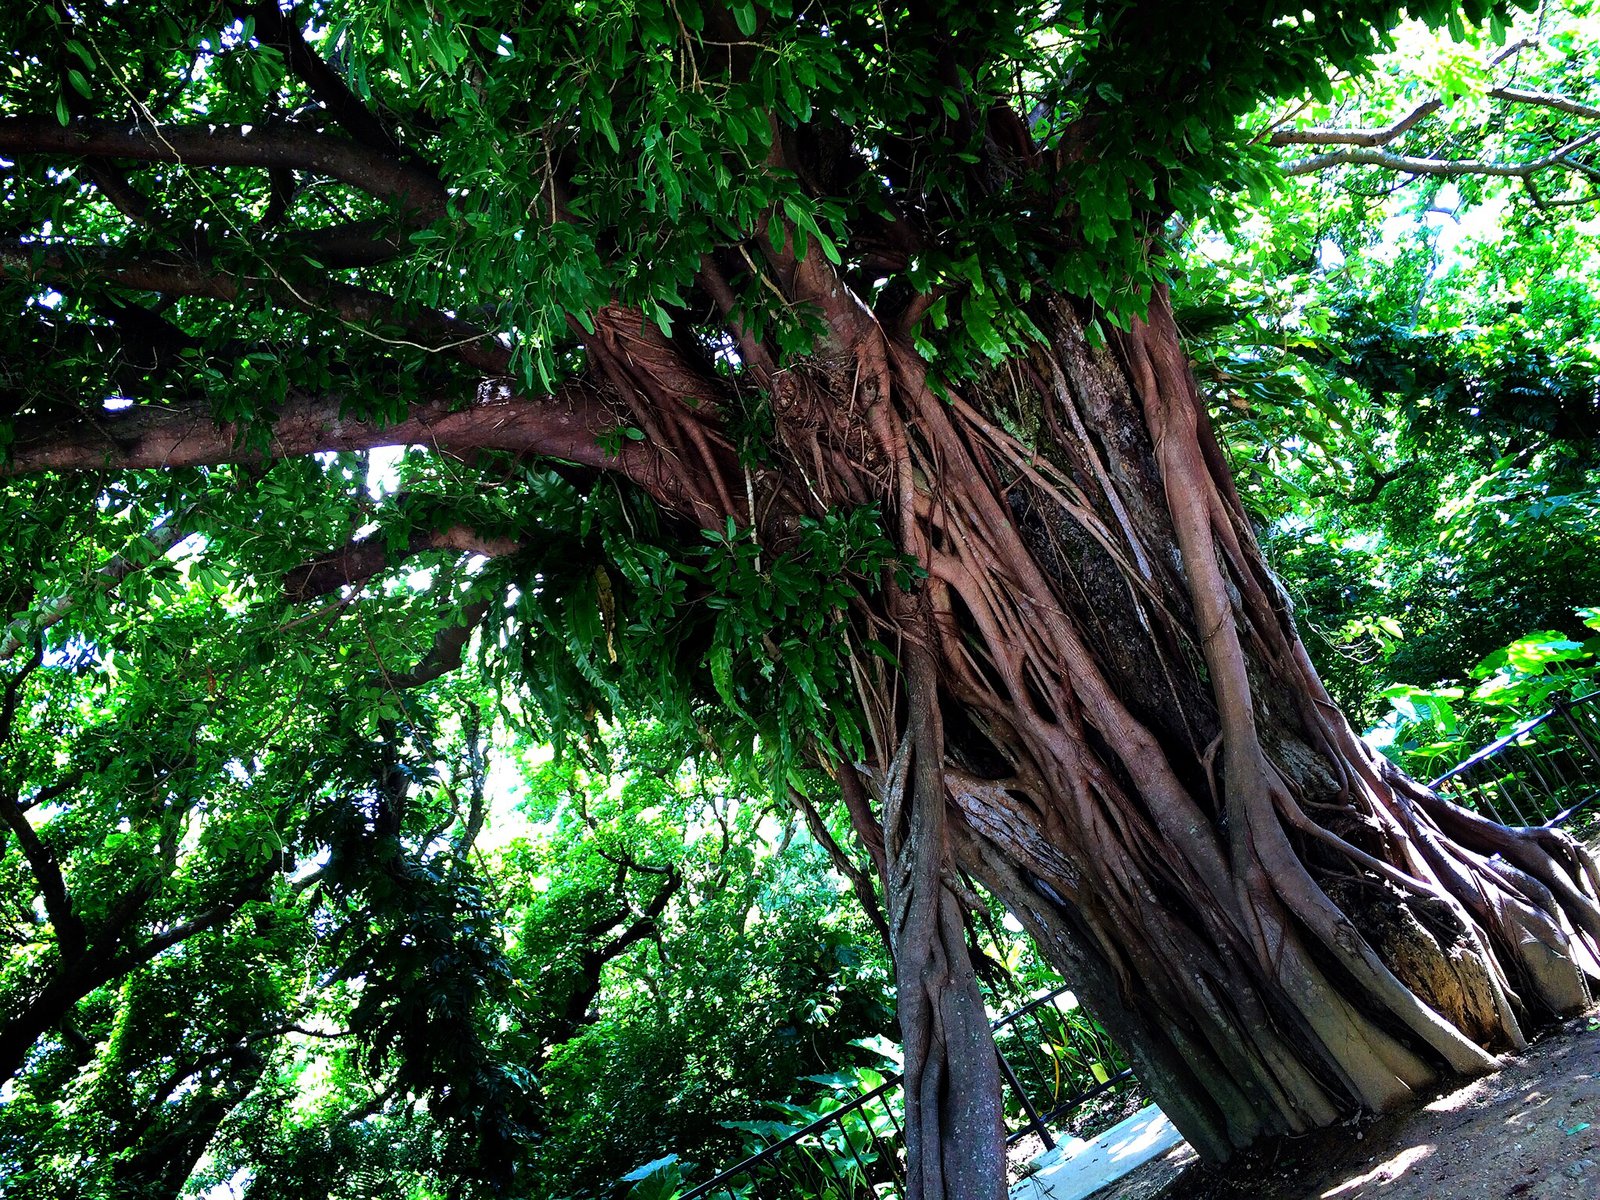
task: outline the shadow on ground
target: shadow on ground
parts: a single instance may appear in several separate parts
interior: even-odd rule
[[[1500,1073],[1439,1094],[1417,1110],[1277,1142],[1220,1169],[1199,1164],[1185,1145],[1093,1195],[1098,1200],[1600,1200],[1600,1017],[1574,1019],[1546,1033],[1526,1054],[1510,1060]]]

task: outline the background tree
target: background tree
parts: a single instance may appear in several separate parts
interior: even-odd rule
[[[187,483],[158,519],[206,522],[205,562],[239,570],[263,605],[318,598],[344,633],[393,604],[428,614],[385,648],[366,696],[328,701],[373,723],[372,822],[393,820],[401,688],[458,664],[472,634],[537,729],[564,736],[645,696],[684,745],[709,742],[799,791],[803,765],[825,766],[884,878],[904,1043],[912,1193],[996,1197],[1004,1186],[997,1076],[964,932],[962,870],[998,895],[1125,1044],[1163,1107],[1207,1154],[1401,1103],[1445,1073],[1483,1071],[1541,1015],[1586,1004],[1600,930],[1594,861],[1560,833],[1504,829],[1444,802],[1371,757],[1329,700],[1265,565],[1188,367],[1163,280],[1168,218],[1207,210],[1211,185],[1264,180],[1261,146],[1242,118],[1271,97],[1333,94],[1329,73],[1361,68],[1385,42],[1394,6],[945,5],[798,11],[779,1],[722,6],[386,5],[31,8],[13,33],[0,142],[15,233],[0,258],[19,321],[5,333],[13,486],[53,497],[76,488],[86,521],[102,521],[98,476]],[[379,494],[303,456],[420,443]],[[25,575],[17,639],[73,627],[63,590]],[[417,1036],[418,1011],[374,997],[368,1013],[402,1045]],[[420,554],[439,556],[429,589],[399,595],[384,578]],[[260,509],[250,515],[200,482],[228,462]],[[413,875],[363,834],[401,912]],[[93,596],[134,576],[109,562],[88,580]],[[1419,18],[1460,26],[1456,6],[1424,3]]]
[[[1178,303],[1202,382],[1224,431],[1243,497],[1262,530],[1265,552],[1293,597],[1310,652],[1336,700],[1363,724],[1381,717],[1388,685],[1459,683],[1465,669],[1516,636],[1554,628],[1582,638],[1571,613],[1595,594],[1596,314],[1587,284],[1597,255],[1588,150],[1520,173],[1484,173],[1490,165],[1538,164],[1592,132],[1596,114],[1562,97],[1589,70],[1591,5],[1543,8],[1496,38],[1484,29],[1457,41],[1412,23],[1395,31],[1400,45],[1365,74],[1336,80],[1331,100],[1262,108],[1252,122],[1295,173],[1240,207],[1237,230],[1202,221],[1190,228]],[[1380,129],[1410,169],[1305,157],[1318,138],[1335,150]]]
[[[202,575],[194,540],[138,584],[107,597],[100,641],[12,665],[4,712],[6,950],[0,962],[7,1068],[0,1114],[0,1196],[173,1197],[228,1183],[257,1198],[494,1193],[511,1185],[533,1194],[607,1194],[619,1166],[671,1150],[700,1160],[738,1152],[738,1137],[718,1122],[753,1118],[859,1052],[849,1043],[889,1030],[885,964],[871,925],[844,910],[824,852],[710,773],[675,771],[645,729],[616,744],[639,778],[565,764],[509,763],[534,753],[493,717],[493,700],[453,677],[397,688],[405,670],[374,670],[373,647],[430,644],[433,613],[398,602],[345,625],[355,644],[241,620],[228,599],[242,575]],[[47,570],[20,539],[7,548],[10,578]]]
[[[514,934],[513,969],[530,993],[519,1007],[549,1049],[537,1072],[549,1131],[532,1153],[541,1195],[604,1194],[628,1170],[669,1154],[713,1171],[742,1156],[742,1138],[728,1123],[770,1118],[772,1103],[799,1099],[809,1077],[875,1058],[853,1044],[893,1033],[892,989],[886,951],[841,878],[828,872],[824,847],[808,839],[796,814],[776,812],[767,796],[744,797],[704,761],[666,772],[672,750],[651,729],[631,729],[613,770],[578,769],[570,762],[545,764],[531,775],[524,807],[539,833],[508,844],[496,871]]]
[[[109,613],[102,641],[15,666],[8,678],[3,726],[8,940],[0,996],[7,1014],[0,1147],[6,1195],[179,1195],[231,1114],[303,1043],[336,1042],[399,1095],[420,1098],[457,1147],[455,1172],[491,1179],[510,1170],[509,1155],[535,1121],[531,1095],[511,1056],[495,1054],[486,1020],[504,993],[504,961],[468,853],[483,821],[481,786],[467,764],[422,758],[454,696],[409,705],[405,719],[341,712],[341,695],[374,674],[366,646],[310,643],[264,671],[259,630],[228,613],[224,584],[187,557],[152,575],[138,628],[119,630]]]

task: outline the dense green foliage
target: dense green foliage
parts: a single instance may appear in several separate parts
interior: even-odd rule
[[[1600,595],[1596,532],[1600,506],[1600,314],[1590,282],[1600,264],[1594,172],[1580,166],[1530,177],[1396,175],[1394,169],[1349,164],[1288,180],[1254,202],[1225,240],[1202,225],[1193,231],[1182,284],[1201,375],[1230,442],[1242,492],[1261,523],[1266,552],[1296,601],[1302,629],[1335,696],[1356,719],[1372,724],[1385,714],[1388,685],[1456,685],[1489,652],[1534,630],[1559,629],[1582,640],[1574,610]],[[1547,107],[1500,103],[1495,88],[1550,95],[1597,74],[1593,5],[1581,1],[1513,23],[1501,36],[1443,40],[1412,24],[1397,31],[1401,46],[1370,74],[1340,79],[1331,98],[1257,113],[1259,128],[1383,129],[1435,99],[1444,105],[1392,149],[1439,163],[1534,161],[1589,128]]]
[[[876,1065],[861,1041],[893,1033],[885,951],[790,791],[832,799],[823,763],[861,748],[844,611],[915,572],[864,505],[800,521],[782,546],[762,545],[740,520],[686,533],[630,484],[493,450],[453,456],[422,448],[219,466],[8,477],[0,487],[0,683],[0,1001],[21,1047],[0,1101],[0,1197],[157,1197],[233,1182],[251,1198],[604,1195],[627,1169],[668,1152],[715,1166],[781,1104],[816,1103],[810,1076]],[[1563,139],[1546,112],[1484,122],[1501,46],[1441,2],[1411,9],[1465,42],[1407,30],[1377,76],[1350,73],[1388,42],[1391,3],[1298,6],[1263,27],[1256,6],[1177,3],[807,8],[771,3],[449,3],[308,6],[305,33],[373,114],[368,137],[431,164],[374,183],[364,161],[306,184],[304,163],[229,174],[164,161],[72,167],[21,155],[0,173],[8,321],[0,333],[0,447],[53,421],[168,409],[233,421],[243,450],[272,447],[274,417],[315,396],[343,416],[400,420],[415,401],[472,394],[485,373],[544,390],[581,373],[595,310],[621,303],[736,378],[695,291],[703,262],[775,221],[840,265],[859,293],[911,313],[917,348],[951,379],[996,363],[1034,331],[1026,302],[1052,290],[1090,297],[1106,323],[1126,322],[1168,272],[1250,503],[1337,697],[1369,723],[1397,704],[1411,764],[1426,770],[1567,686],[1546,664],[1594,662],[1578,608],[1600,599],[1598,230],[1577,169],[1540,191],[1520,181],[1373,178],[1377,165],[1283,180],[1264,139],[1263,97],[1302,97],[1299,124],[1385,125],[1435,91],[1451,98],[1443,131],[1417,152],[1523,158]],[[274,128],[319,122],[316,93],[262,29],[274,11],[200,3],[23,9],[6,38],[0,117]],[[1521,87],[1575,91],[1600,73],[1592,5],[1576,2],[1518,64]],[[729,278],[745,327],[798,356],[816,331],[752,266]],[[974,146],[1005,135],[1001,106],[1026,110],[1043,153],[1012,178],[973,179]],[[826,157],[770,167],[775,145],[800,130],[857,149],[853,174]],[[767,397],[748,395],[737,450],[748,472],[772,452]],[[1016,975],[1024,992],[1044,974],[1026,946],[990,943]],[[656,433],[616,420],[598,440],[612,458]],[[848,842],[838,806],[819,802],[824,826]]]
[[[349,686],[325,658],[303,675],[281,667],[271,678],[305,685],[277,699],[252,691],[205,639],[208,596],[185,587],[189,622],[153,622],[142,646],[37,666],[23,681],[6,759],[56,764],[33,797],[42,850],[60,869],[62,892],[39,909],[16,838],[6,842],[13,943],[4,984],[13,1005],[59,974],[63,929],[80,924],[109,954],[104,971],[61,1006],[66,1021],[33,1046],[0,1111],[0,1158],[6,1196],[149,1194],[235,1178],[266,1196],[425,1195],[450,1180],[516,1181],[527,1195],[593,1190],[664,1144],[716,1155],[739,1144],[717,1121],[758,1115],[760,1105],[850,1057],[849,1041],[887,1031],[883,960],[874,934],[844,908],[814,845],[715,778],[666,766],[659,738],[629,741],[630,774],[608,775],[550,762],[517,768],[491,747],[478,696],[449,684],[406,695],[403,715],[362,732],[294,722],[315,680]],[[147,693],[182,679],[167,650],[181,636],[195,691],[185,723],[169,731],[151,722]],[[272,751],[255,757],[225,741],[235,701],[270,724]]]

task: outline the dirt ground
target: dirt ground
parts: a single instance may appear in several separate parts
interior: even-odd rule
[[[1093,1200],[1600,1200],[1600,1015],[1572,1020],[1546,1033],[1523,1055],[1510,1059],[1499,1073],[1442,1093],[1413,1112],[1368,1120],[1271,1145],[1218,1169],[1199,1164],[1186,1145],[1094,1195]]]

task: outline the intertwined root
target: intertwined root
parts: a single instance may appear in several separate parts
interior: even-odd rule
[[[1000,894],[1066,975],[1127,1043],[1153,1092],[1197,1144],[1218,1155],[1267,1133],[1304,1131],[1358,1109],[1392,1109],[1445,1074],[1492,1071],[1498,1050],[1523,1047],[1528,1020],[1583,1008],[1599,970],[1600,920],[1593,860],[1560,833],[1506,829],[1452,806],[1375,759],[1333,707],[1300,642],[1218,453],[1163,301],[1109,353],[1089,350],[1065,304],[1054,309],[1056,342],[1014,369],[1018,401],[1008,409],[932,393],[913,355],[891,344],[874,360],[876,420],[895,473],[900,542],[929,572],[924,593],[887,616],[932,675],[907,704],[897,674],[864,662],[856,672],[877,747],[894,748],[915,737],[944,770],[894,794],[885,821],[940,807],[941,838],[888,835],[890,879],[910,880],[898,895],[902,913],[948,902],[942,875],[956,862]],[[936,958],[933,925],[924,920],[920,960]],[[1021,440],[1018,414],[1032,415],[1035,440]]]

